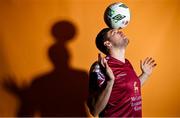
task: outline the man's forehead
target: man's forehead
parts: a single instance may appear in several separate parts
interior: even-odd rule
[[[119,31],[123,33],[120,29],[111,29],[106,33],[112,33],[114,31]]]

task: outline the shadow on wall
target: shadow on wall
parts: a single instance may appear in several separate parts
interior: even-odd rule
[[[72,23],[68,21],[61,21],[55,23],[52,27],[51,31],[53,36],[56,41],[53,45],[49,48],[48,53],[50,59],[53,64],[54,68],[51,72],[45,73],[35,78],[30,87],[18,88],[14,81],[6,81],[4,85],[7,89],[13,93],[18,96],[21,102],[20,108],[16,116],[35,116],[38,112],[38,115],[43,117],[52,116],[86,116],[85,107],[84,103],[87,97],[88,81],[88,77],[86,72],[81,70],[70,68],[69,62],[70,58],[70,55],[66,46],[67,42],[72,40],[76,33],[76,29]],[[13,80],[13,78],[10,79]]]

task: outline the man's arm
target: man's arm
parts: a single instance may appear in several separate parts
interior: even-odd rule
[[[90,102],[91,106],[90,111],[93,116],[97,117],[100,113],[106,106],[110,97],[110,96],[114,82],[115,78],[113,73],[110,67],[108,66],[107,61],[104,57],[103,59],[99,53],[98,58],[98,62],[103,66],[105,70],[105,74],[107,77],[108,78],[106,86],[99,92],[98,91],[98,95],[96,96],[91,96],[91,104]]]
[[[99,94],[96,101],[95,102],[95,98],[91,98],[94,99],[92,105],[92,106],[94,108],[90,109],[91,114],[95,117],[96,117],[100,114],[101,110],[102,112],[103,110],[106,106],[108,102],[112,89],[114,82],[114,80],[109,80],[107,83],[107,84],[104,90],[100,91],[102,92],[100,93]]]
[[[151,58],[147,57],[143,62],[141,61],[140,60],[140,65],[142,72],[142,73],[139,77],[139,78],[141,82],[141,87],[143,85],[150,75],[151,75],[154,68],[157,64],[154,62],[156,61]]]
[[[141,84],[141,86],[143,86],[145,82],[149,77],[150,76],[144,73],[142,73],[139,77]]]

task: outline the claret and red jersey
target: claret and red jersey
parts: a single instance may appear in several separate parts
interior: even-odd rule
[[[142,117],[142,112],[141,93],[141,86],[140,81],[133,68],[130,62],[126,59],[125,58],[125,63],[121,62],[121,61],[110,56],[106,56],[107,61],[109,66],[112,70],[115,76],[115,80],[110,97],[108,102],[105,108],[100,114],[99,116],[108,117]],[[103,70],[100,65],[96,62],[91,67],[89,75],[89,90],[90,96],[94,96],[94,97],[98,95],[98,91],[101,91],[106,85],[106,81],[107,83],[108,79],[104,73]]]

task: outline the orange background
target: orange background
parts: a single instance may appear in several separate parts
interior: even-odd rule
[[[23,84],[30,85],[34,77],[50,71],[54,68],[53,65],[48,56],[48,50],[55,42],[54,38],[51,32],[52,27],[56,22],[67,21],[73,24],[76,34],[68,41],[64,45],[67,49],[70,56],[69,61],[70,67],[84,71],[87,73],[91,64],[96,60],[98,51],[95,46],[94,40],[97,33],[102,28],[106,26],[103,20],[103,13],[106,7],[110,4],[118,0],[0,0],[0,116],[15,116],[20,105],[20,101],[17,96],[7,91],[2,85],[4,79],[8,76],[14,76],[16,83],[21,87]],[[179,51],[180,41],[180,0],[122,0],[121,2],[125,3],[131,10],[131,20],[129,25],[123,30],[130,40],[129,46],[127,49],[126,56],[131,62],[138,74],[140,74],[139,61],[147,56],[153,57],[156,61],[158,65],[151,76],[142,89],[143,105],[143,116],[180,116],[180,60],[180,55]]]

